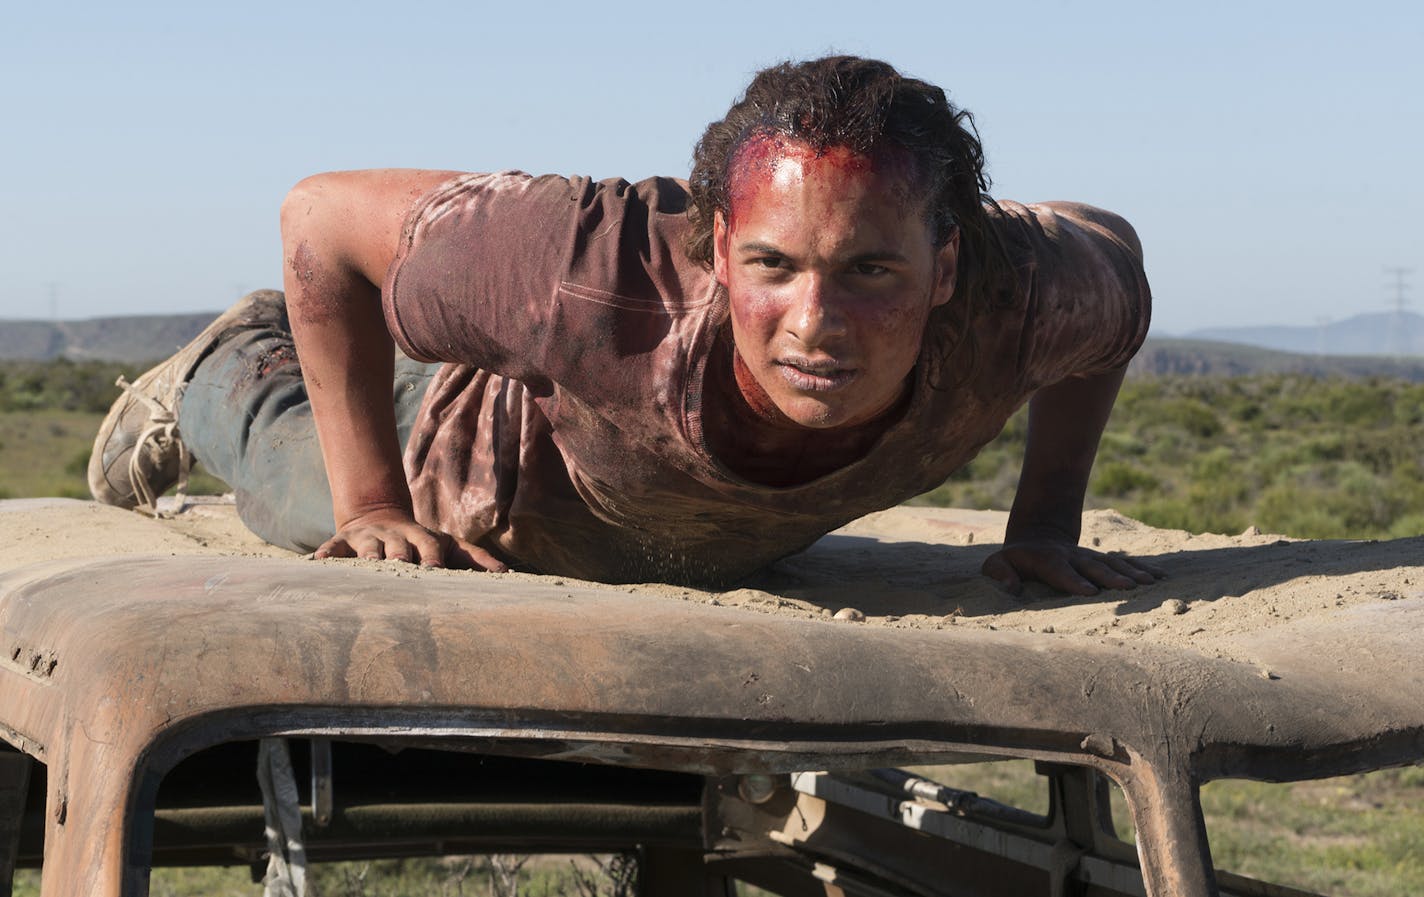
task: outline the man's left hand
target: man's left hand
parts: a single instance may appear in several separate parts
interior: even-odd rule
[[[1150,584],[1166,576],[1165,571],[1143,561],[1099,552],[1057,539],[1039,538],[1010,543],[984,561],[981,569],[983,574],[997,581],[1012,594],[1020,595],[1024,581],[1039,581],[1068,594],[1087,596],[1097,595],[1101,589],[1131,589],[1140,584]]]

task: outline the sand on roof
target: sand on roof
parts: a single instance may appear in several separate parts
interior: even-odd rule
[[[730,591],[709,591],[663,584],[604,586],[647,595],[649,599],[693,601],[808,619],[828,619],[847,607],[863,613],[863,625],[917,628],[974,627],[1042,633],[1053,637],[1146,641],[1227,657],[1239,637],[1292,622],[1339,612],[1340,608],[1424,597],[1424,537],[1387,541],[1303,541],[1248,530],[1236,535],[1206,535],[1154,528],[1107,509],[1085,514],[1083,542],[1103,550],[1148,558],[1169,573],[1163,581],[1129,591],[1108,591],[1091,598],[1066,597],[1033,583],[1013,597],[977,572],[1003,537],[1005,513],[901,506],[860,519]],[[0,573],[39,561],[129,554],[291,556],[290,552],[267,545],[243,528],[230,499],[199,499],[165,520],[69,498],[0,501],[0,533],[9,548],[0,559]],[[312,561],[352,564],[413,576],[519,579],[544,579],[527,573],[490,574],[412,568],[393,561]]]

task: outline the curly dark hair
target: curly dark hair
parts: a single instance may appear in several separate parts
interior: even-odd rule
[[[957,225],[960,231],[960,261],[955,295],[960,313],[973,317],[1003,290],[1003,278],[1012,276],[1003,242],[990,222],[986,206],[995,206],[984,169],[984,155],[971,113],[950,103],[942,89],[920,80],[906,77],[886,62],[850,56],[834,56],[802,62],[785,62],[760,71],[722,120],[710,124],[695,147],[690,183],[690,229],[685,248],[691,260],[712,266],[715,213],[729,214],[730,165],[743,145],[754,136],[781,134],[820,149],[843,147],[868,155],[887,146],[899,146],[913,158],[917,187],[927,198],[927,216],[936,246],[943,246]]]

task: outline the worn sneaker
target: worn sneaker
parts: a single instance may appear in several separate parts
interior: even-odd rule
[[[121,376],[115,383],[124,390],[100,426],[88,467],[88,483],[95,499],[106,504],[157,514],[157,498],[177,482],[180,497],[185,490],[192,459],[178,431],[177,414],[180,398],[196,366],[233,328],[267,325],[286,326],[285,298],[279,291],[259,290],[243,297],[178,352],[131,383]]]

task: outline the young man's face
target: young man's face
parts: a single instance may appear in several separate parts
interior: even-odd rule
[[[924,199],[915,192],[908,159],[889,152],[866,156],[838,146],[822,151],[780,135],[751,138],[734,157],[730,179],[730,213],[715,223],[714,274],[729,294],[733,337],[744,369],[779,412],[801,427],[832,428],[865,423],[890,409],[905,392],[931,310],[949,300],[954,284],[959,234],[937,251],[925,215]],[[766,404],[760,396],[748,396],[754,406]]]

